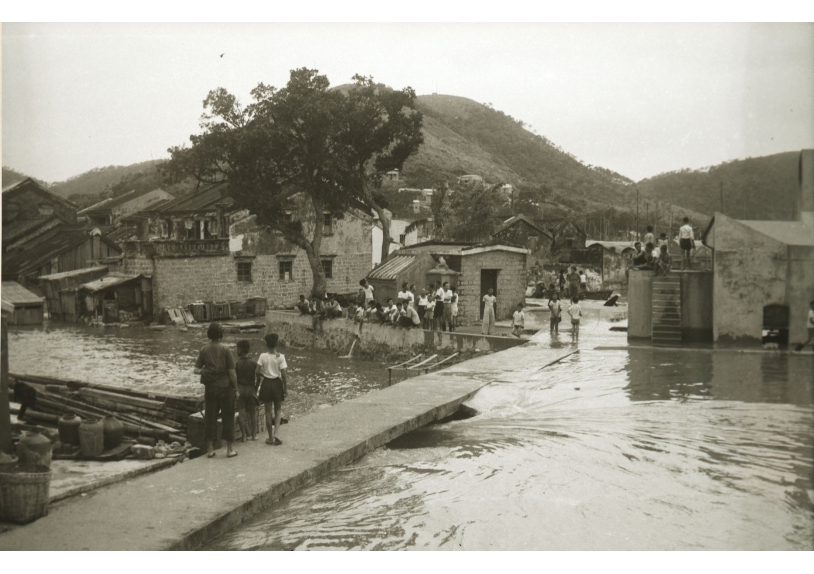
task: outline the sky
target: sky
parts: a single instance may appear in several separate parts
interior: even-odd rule
[[[168,157],[167,148],[187,142],[190,134],[198,133],[203,100],[211,89],[224,87],[245,102],[256,84],[285,85],[291,68],[316,68],[335,85],[348,83],[356,72],[396,88],[412,86],[419,95],[437,93],[461,96],[485,103],[531,125],[540,134],[586,163],[607,168],[635,180],[678,169],[697,169],[730,160],[814,147],[814,24],[231,24],[2,24],[2,164],[48,182],[60,181],[94,168]]]

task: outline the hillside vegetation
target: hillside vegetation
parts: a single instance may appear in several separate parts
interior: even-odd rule
[[[643,197],[659,201],[668,201],[705,214],[721,210],[721,184],[723,184],[723,213],[741,219],[778,220],[795,218],[795,200],[798,193],[798,170],[799,152],[786,152],[767,156],[730,161],[704,170],[683,170],[666,173],[640,181],[637,185]]]
[[[111,166],[96,168],[63,181],[50,184],[51,191],[65,198],[88,195],[95,196],[102,196],[113,193],[113,187],[120,183],[123,178],[137,174],[155,172],[157,166],[166,160],[151,160],[124,166]]]

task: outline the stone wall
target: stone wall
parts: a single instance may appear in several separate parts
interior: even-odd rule
[[[414,329],[404,329],[383,325],[365,323],[354,351],[354,356],[360,356],[381,358],[400,352],[414,355],[451,349],[457,352],[488,351],[500,351],[525,343],[525,339]],[[326,349],[343,354],[347,354],[358,332],[358,325],[345,318],[323,320],[322,332],[311,331],[312,318],[295,312],[269,310],[266,315],[267,332],[277,332],[285,344],[303,345],[311,348]]]
[[[293,306],[301,293],[308,296],[313,282],[311,268],[303,252],[297,257],[281,259],[274,255],[258,255],[253,258],[237,258],[232,255],[173,258],[127,259],[126,270],[135,273],[153,273],[153,300],[154,310],[157,314],[163,309],[184,307],[195,301],[243,301],[251,297],[265,297],[268,307]],[[369,266],[369,253],[343,255],[334,259],[333,278],[327,280],[327,289],[331,292],[348,292],[357,290],[359,278],[364,276]],[[251,282],[237,281],[237,261],[252,262]],[[279,266],[281,260],[292,261],[292,275],[289,281],[280,279]]]
[[[459,294],[459,317],[468,323],[475,323],[481,320],[481,269],[499,269],[497,280],[497,320],[510,318],[518,303],[525,302],[526,276],[525,266],[526,262],[526,254],[507,251],[496,250],[467,255],[465,251],[461,265],[461,274],[458,278]]]

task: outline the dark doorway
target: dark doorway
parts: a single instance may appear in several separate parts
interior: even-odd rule
[[[493,269],[482,269],[481,273],[480,304],[480,318],[483,318],[484,307],[483,296],[487,294],[489,288],[493,289],[493,295],[498,298],[497,281],[499,270]]]
[[[771,304],[763,307],[763,329],[762,344],[775,343],[781,346],[785,346],[788,344],[790,311],[788,306],[779,304]]]

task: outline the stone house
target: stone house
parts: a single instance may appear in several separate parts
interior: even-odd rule
[[[715,341],[729,341],[742,343],[762,341],[764,330],[778,330],[781,338],[791,342],[803,341],[807,338],[806,325],[809,302],[814,299],[814,150],[803,150],[800,155],[799,170],[799,190],[796,221],[761,221],[737,220],[716,211],[703,236],[703,243],[712,249],[713,287],[713,334]]]
[[[301,294],[309,296],[313,280],[311,268],[303,250],[285,240],[281,234],[257,225],[254,216],[243,210],[237,210],[225,184],[218,184],[192,195],[176,199],[130,217],[127,221],[136,226],[138,239],[125,241],[123,272],[131,274],[143,274],[152,278],[152,297],[154,317],[166,309],[185,307],[194,302],[241,302],[251,298],[264,298],[269,307],[291,307]],[[329,293],[356,293],[359,281],[371,268],[371,239],[372,217],[362,209],[353,209],[343,214],[323,213],[324,229],[320,255]],[[293,201],[285,216],[297,220],[305,213]]]
[[[402,249],[390,257],[418,253],[429,253],[437,263],[442,256],[446,264],[454,273],[454,279],[450,282],[457,285],[459,297],[459,317],[465,322],[474,323],[482,319],[483,307],[482,298],[491,287],[497,296],[497,319],[510,318],[517,304],[525,301],[526,275],[526,260],[529,254],[528,249],[498,242],[479,244],[430,240]]]

